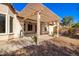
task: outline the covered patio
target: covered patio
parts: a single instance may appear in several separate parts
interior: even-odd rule
[[[27,4],[27,6],[24,8],[23,11],[20,12],[20,13],[18,14],[19,17],[24,17],[24,25],[23,26],[24,26],[24,29],[23,29],[24,30],[24,33],[25,35],[28,35],[28,34],[36,34],[39,39],[40,35],[43,35],[43,34],[49,34],[49,35],[52,35],[53,34],[53,29],[54,27],[57,27],[56,32],[57,33],[56,35],[57,35],[57,38],[59,36],[59,19],[60,19],[60,17],[58,17],[57,15],[48,9],[46,6],[43,5],[43,4],[40,4],[40,3],[30,3],[30,4]],[[35,25],[33,26],[33,25]],[[33,30],[32,29],[33,28]],[[34,27],[35,26],[35,27]]]

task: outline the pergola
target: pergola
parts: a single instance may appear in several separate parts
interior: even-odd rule
[[[37,29],[37,34],[38,40],[40,37],[40,23],[41,21],[44,22],[50,23],[55,22],[55,23],[57,26],[57,36],[59,36],[59,21],[60,17],[59,17],[54,13],[47,8],[47,7],[42,4],[38,3],[28,3],[30,4],[26,4],[28,5],[17,15],[25,18],[23,19],[26,20],[28,18],[32,19],[37,21],[37,27],[38,31]]]

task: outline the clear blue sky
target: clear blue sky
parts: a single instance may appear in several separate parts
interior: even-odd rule
[[[74,22],[79,22],[79,3],[43,3],[43,4],[56,14],[62,18],[65,16],[72,16],[74,18]],[[14,3],[12,4],[13,6],[17,11],[20,11],[28,4],[24,3]]]

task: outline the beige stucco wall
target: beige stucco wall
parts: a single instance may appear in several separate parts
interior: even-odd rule
[[[49,30],[49,35],[53,35],[54,33],[54,27],[58,25],[49,25],[48,32]]]
[[[8,7],[2,4],[0,4],[0,13],[8,13]]]
[[[22,28],[21,23],[20,25],[19,18],[18,20],[16,16],[8,7],[8,6],[1,4],[0,5],[0,13],[2,14],[6,14],[6,26],[5,24],[6,28],[6,33],[2,33],[4,34],[0,33],[0,40],[5,40],[19,37],[20,33],[20,31]],[[9,23],[10,19],[10,16],[14,17],[13,18],[13,33],[9,33],[10,29],[10,21]],[[5,34],[6,34],[6,35],[5,36]]]
[[[6,34],[0,34],[0,40],[7,40],[8,39],[8,35]]]
[[[16,16],[15,14],[14,16],[13,23],[13,27],[14,37],[16,38],[20,37],[20,31],[23,30],[23,29],[19,20]]]

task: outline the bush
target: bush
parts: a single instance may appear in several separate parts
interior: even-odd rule
[[[75,33],[75,29],[71,27],[72,28],[69,28],[68,32],[70,35],[74,35]]]
[[[37,45],[37,36],[35,34],[32,38],[36,45]]]

